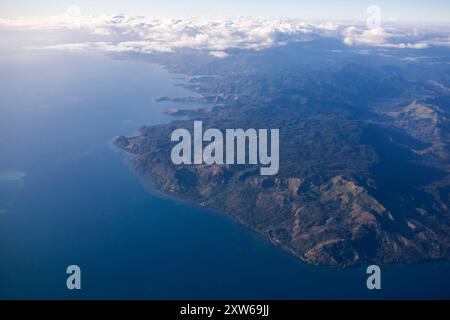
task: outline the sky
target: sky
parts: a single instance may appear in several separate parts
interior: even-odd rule
[[[366,9],[371,5],[379,6],[384,19],[392,19],[404,21],[419,21],[450,22],[450,0],[373,0],[369,1],[363,0],[317,0],[313,1],[291,0],[175,0],[99,0],[95,1],[89,0],[1,0],[0,5],[0,17],[27,16],[47,16],[63,14],[69,6],[78,6],[83,14],[109,14],[122,13],[130,15],[179,16],[259,16],[266,17],[270,16],[315,19],[344,20],[363,20],[366,16]]]

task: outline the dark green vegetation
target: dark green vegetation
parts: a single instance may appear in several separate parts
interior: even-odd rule
[[[363,262],[394,263],[446,258],[450,257],[450,146],[450,70],[448,49],[409,50],[405,49],[374,49],[362,50],[345,47],[337,41],[326,39],[295,44],[263,51],[232,51],[227,59],[216,59],[207,55],[189,52],[183,53],[133,57],[163,64],[172,71],[187,75],[183,85],[197,92],[197,96],[181,98],[163,97],[159,100],[194,103],[199,102],[207,106],[194,110],[171,110],[174,115],[190,116],[191,120],[178,120],[168,124],[141,128],[139,137],[119,137],[115,139],[115,144],[135,155],[133,163],[137,171],[148,177],[150,183],[159,190],[175,197],[220,210],[232,216],[248,227],[265,235],[297,256],[312,263],[341,266],[352,266]],[[170,134],[176,127],[192,128],[193,119],[202,120],[205,128],[280,128],[280,172],[274,177],[260,176],[256,166],[174,166],[170,159]]]

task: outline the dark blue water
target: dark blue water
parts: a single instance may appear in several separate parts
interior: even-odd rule
[[[307,265],[221,214],[155,196],[147,192],[136,175],[130,172],[121,155],[108,146],[110,139],[118,134],[131,135],[139,126],[170,120],[160,112],[171,105],[154,103],[152,99],[166,95],[187,95],[186,90],[174,86],[173,76],[156,66],[140,62],[116,61],[107,57],[93,54],[41,51],[21,51],[14,54],[0,54],[0,213],[0,298],[141,298],[150,299],[173,298],[210,298],[238,299],[245,298],[334,298],[450,298],[450,263],[444,262],[382,268],[382,291],[373,292],[366,289],[365,268],[341,270]],[[80,265],[82,272],[82,291],[66,290],[66,267],[72,264]]]

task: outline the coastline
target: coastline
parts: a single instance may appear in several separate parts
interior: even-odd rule
[[[236,207],[229,206],[227,210],[222,209],[221,202],[214,204],[214,200],[205,200],[195,194],[195,189],[192,194],[184,192],[183,194],[176,190],[178,186],[174,185],[172,180],[165,181],[172,187],[176,186],[175,189],[170,189],[166,192],[159,189],[154,182],[155,176],[139,169],[138,167],[143,165],[146,167],[145,162],[152,158],[150,152],[161,152],[161,150],[150,148],[146,145],[145,138],[146,135],[152,136],[154,126],[166,127],[171,124],[181,120],[177,119],[142,127],[145,128],[136,136],[129,138],[121,136],[124,140],[116,144],[116,147],[132,156],[128,159],[127,167],[138,175],[144,186],[147,191],[159,197],[187,203],[198,208],[205,208],[216,211],[220,214],[230,217],[235,221],[242,225],[247,229],[263,237],[273,245],[282,248],[303,262],[314,265],[322,265],[336,267],[340,268],[357,267],[369,261],[382,265],[419,263],[428,261],[445,260],[446,258],[442,256],[443,248],[437,255],[424,252],[415,256],[407,253],[407,251],[403,252],[397,252],[395,257],[385,256],[392,244],[388,245],[384,242],[383,252],[376,256],[372,257],[358,258],[359,253],[350,246],[354,245],[346,238],[345,249],[341,248],[339,243],[336,239],[320,239],[312,240],[315,246],[312,252],[307,251],[312,249],[297,243],[295,247],[292,243],[284,243],[277,238],[278,234],[272,232],[273,229],[277,233],[277,228],[281,225],[273,224],[262,225],[266,230],[260,229],[256,223],[253,226],[254,221],[245,221],[236,211]],[[355,219],[349,216],[351,212],[345,208],[343,213],[345,219],[355,220],[354,224],[349,228],[345,229],[345,226],[341,226],[342,230],[337,232],[352,232],[360,226],[364,226],[367,218],[369,222],[373,217],[366,218],[364,210],[375,210],[381,217],[386,209],[375,200],[368,195],[363,194],[363,198],[361,203],[356,203],[357,205],[361,204],[367,206],[357,213],[359,218]],[[366,190],[352,181],[338,176],[337,176],[330,180],[329,186],[323,185],[318,186],[321,188],[330,188],[332,193],[339,195],[339,192],[354,192],[353,191]],[[382,245],[383,241],[391,241],[398,242],[395,234],[392,235],[378,227],[377,227],[381,235],[379,239],[378,245]],[[137,139],[139,146],[135,148],[143,148],[143,153],[125,149],[126,143],[140,137],[144,138],[142,143]],[[163,97],[155,100],[158,101],[166,101],[177,102],[190,101],[189,97]],[[191,120],[193,115],[201,113],[205,114],[208,112],[201,112],[209,106],[204,106],[195,110],[183,111],[183,113],[190,114],[189,120]],[[171,168],[161,168],[155,170],[163,169],[159,178],[165,180],[165,173],[169,178],[174,172]],[[159,162],[164,167],[164,155],[160,156],[158,154],[158,159],[154,158],[151,162]],[[137,154],[146,155],[145,157],[141,157],[139,166],[131,163],[135,159],[139,156]],[[348,186],[349,190],[340,190],[339,184],[343,184],[351,183]],[[184,87],[195,93],[195,85]],[[265,214],[269,215],[275,212],[266,212],[265,207],[259,209]],[[349,253],[356,255],[356,258],[347,258],[345,255]],[[212,113],[205,116],[210,118],[214,118],[215,112],[211,112]],[[307,230],[309,236],[314,235],[314,230]],[[331,244],[331,248],[321,248],[322,244],[326,245]],[[202,97],[195,97],[196,102],[202,101]],[[213,100],[212,95],[206,93],[206,97]],[[158,131],[154,137],[158,138],[160,133],[165,131]],[[307,257],[308,253],[312,254],[312,259]],[[233,192],[241,190],[235,188]],[[293,175],[294,179],[300,177]],[[361,193],[355,195],[357,198]],[[176,114],[180,112],[178,108]],[[215,120],[220,122],[220,118]],[[207,184],[202,186],[206,188]],[[333,246],[337,243],[336,248]],[[206,99],[205,103],[209,102]]]

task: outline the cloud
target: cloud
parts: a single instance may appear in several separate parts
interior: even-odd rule
[[[342,33],[344,44],[351,46],[370,46],[405,49],[403,48],[416,49],[424,49],[428,47],[428,43],[423,41],[415,42],[401,42],[406,39],[414,40],[414,36],[410,34],[400,34],[386,31],[386,30],[380,27],[371,29],[359,29],[353,26],[345,29]],[[414,34],[417,31],[413,31]]]
[[[177,18],[160,18],[139,16],[111,15],[90,16],[65,14],[57,17],[39,18],[0,19],[0,27],[24,28],[34,30],[70,30],[89,36],[89,41],[69,44],[57,44],[45,47],[50,49],[71,50],[102,50],[112,52],[124,52],[131,51],[143,53],[162,52],[172,52],[183,49],[202,50],[217,58],[228,57],[230,49],[261,50],[294,42],[311,40],[323,37],[332,37],[340,40],[348,46],[364,46],[373,47],[422,49],[432,45],[448,46],[450,42],[450,28],[439,26],[432,28],[424,28],[421,32],[412,26],[401,27],[392,25],[387,28],[368,29],[365,25],[352,25],[335,22],[309,23],[294,19],[277,19],[243,18],[223,19]]]
[[[212,51],[210,52],[209,53],[209,54],[217,58],[222,59],[227,57],[229,55],[226,52],[222,51]]]
[[[312,25],[292,20],[270,19],[252,19],[248,18],[230,19],[218,19],[208,20],[192,18],[181,19],[169,18],[130,17],[122,15],[108,16],[87,16],[73,17],[65,16],[41,19],[36,18],[28,19],[0,19],[0,26],[9,26],[27,28],[34,30],[41,30],[70,29],[99,37],[99,44],[92,43],[50,46],[56,49],[104,48],[109,51],[127,51],[135,48],[136,51],[149,53],[156,51],[166,52],[186,48],[211,51],[211,54],[217,57],[224,57],[225,50],[234,48],[260,50],[294,41],[309,39],[313,33],[319,33],[322,28]],[[332,25],[326,25],[323,29],[327,33]]]
[[[343,32],[344,39],[343,40],[344,44],[352,46],[353,45],[372,45],[377,46],[386,44],[389,37],[389,34],[385,32],[383,28],[377,28],[365,30],[361,30],[357,28],[352,26],[345,29]]]

